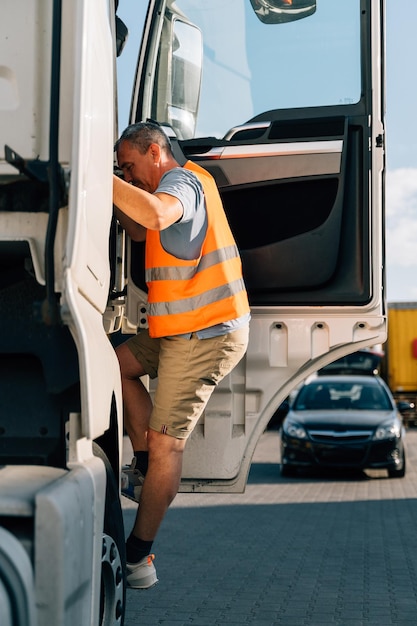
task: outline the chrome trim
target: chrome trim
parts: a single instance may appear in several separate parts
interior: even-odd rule
[[[333,140],[329,141],[298,142],[290,143],[278,143],[246,145],[237,145],[212,148],[209,152],[202,154],[188,155],[191,157],[198,157],[210,160],[228,159],[251,158],[279,156],[310,155],[328,154],[332,153],[341,154],[343,147],[343,140]]]
[[[224,137],[225,140],[231,140],[236,134],[250,130],[267,129],[271,126],[271,122],[255,122],[234,127],[229,130]]]
[[[352,430],[340,431],[318,430],[308,430],[309,435],[313,438],[316,437],[324,437],[328,439],[331,438],[337,439],[359,437],[363,439],[368,438],[372,435],[373,431],[369,430],[370,431],[359,430],[361,431]]]

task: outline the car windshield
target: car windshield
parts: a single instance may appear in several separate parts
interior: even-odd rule
[[[295,401],[293,409],[297,411],[318,410],[335,410],[339,409],[364,410],[373,410],[377,411],[386,410],[391,410],[392,406],[386,393],[379,385],[356,382],[319,382],[306,385],[302,388]]]

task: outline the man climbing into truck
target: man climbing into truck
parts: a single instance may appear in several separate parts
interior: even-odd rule
[[[148,288],[148,330],[144,329],[117,348],[122,378],[125,428],[131,440],[135,456],[127,473],[136,488],[143,484],[136,520],[127,542],[127,584],[134,588],[149,588],[158,581],[151,553],[152,545],[161,522],[179,487],[183,452],[187,439],[202,413],[215,387],[240,361],[247,348],[250,312],[242,275],[240,257],[226,218],[216,184],[209,173],[189,161],[182,168],[173,156],[169,140],[160,126],[152,122],[129,125],[116,144],[118,164],[124,175],[124,180],[114,176],[114,200],[116,216],[131,238],[137,242],[146,238],[145,269]],[[145,375],[159,379],[153,402],[140,377]]]

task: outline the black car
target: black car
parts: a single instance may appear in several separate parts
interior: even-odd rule
[[[357,375],[322,375],[305,383],[298,392],[282,425],[281,436],[281,474],[285,476],[294,475],[299,468],[317,467],[328,468],[368,468],[387,469],[389,477],[401,477],[405,475],[406,464],[404,444],[405,431],[399,411],[385,382],[379,376]]]

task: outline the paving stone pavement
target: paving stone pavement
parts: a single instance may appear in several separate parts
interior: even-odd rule
[[[310,474],[295,478],[281,478],[279,471],[279,433],[268,430],[260,439],[253,460],[245,494],[179,494],[167,514],[154,545],[159,584],[147,591],[128,590],[125,626],[227,626],[272,626],[284,624],[288,626],[417,626],[417,429],[407,432],[407,471],[404,479],[389,479],[384,471],[350,473]],[[126,534],[134,523],[135,504],[123,498]]]

